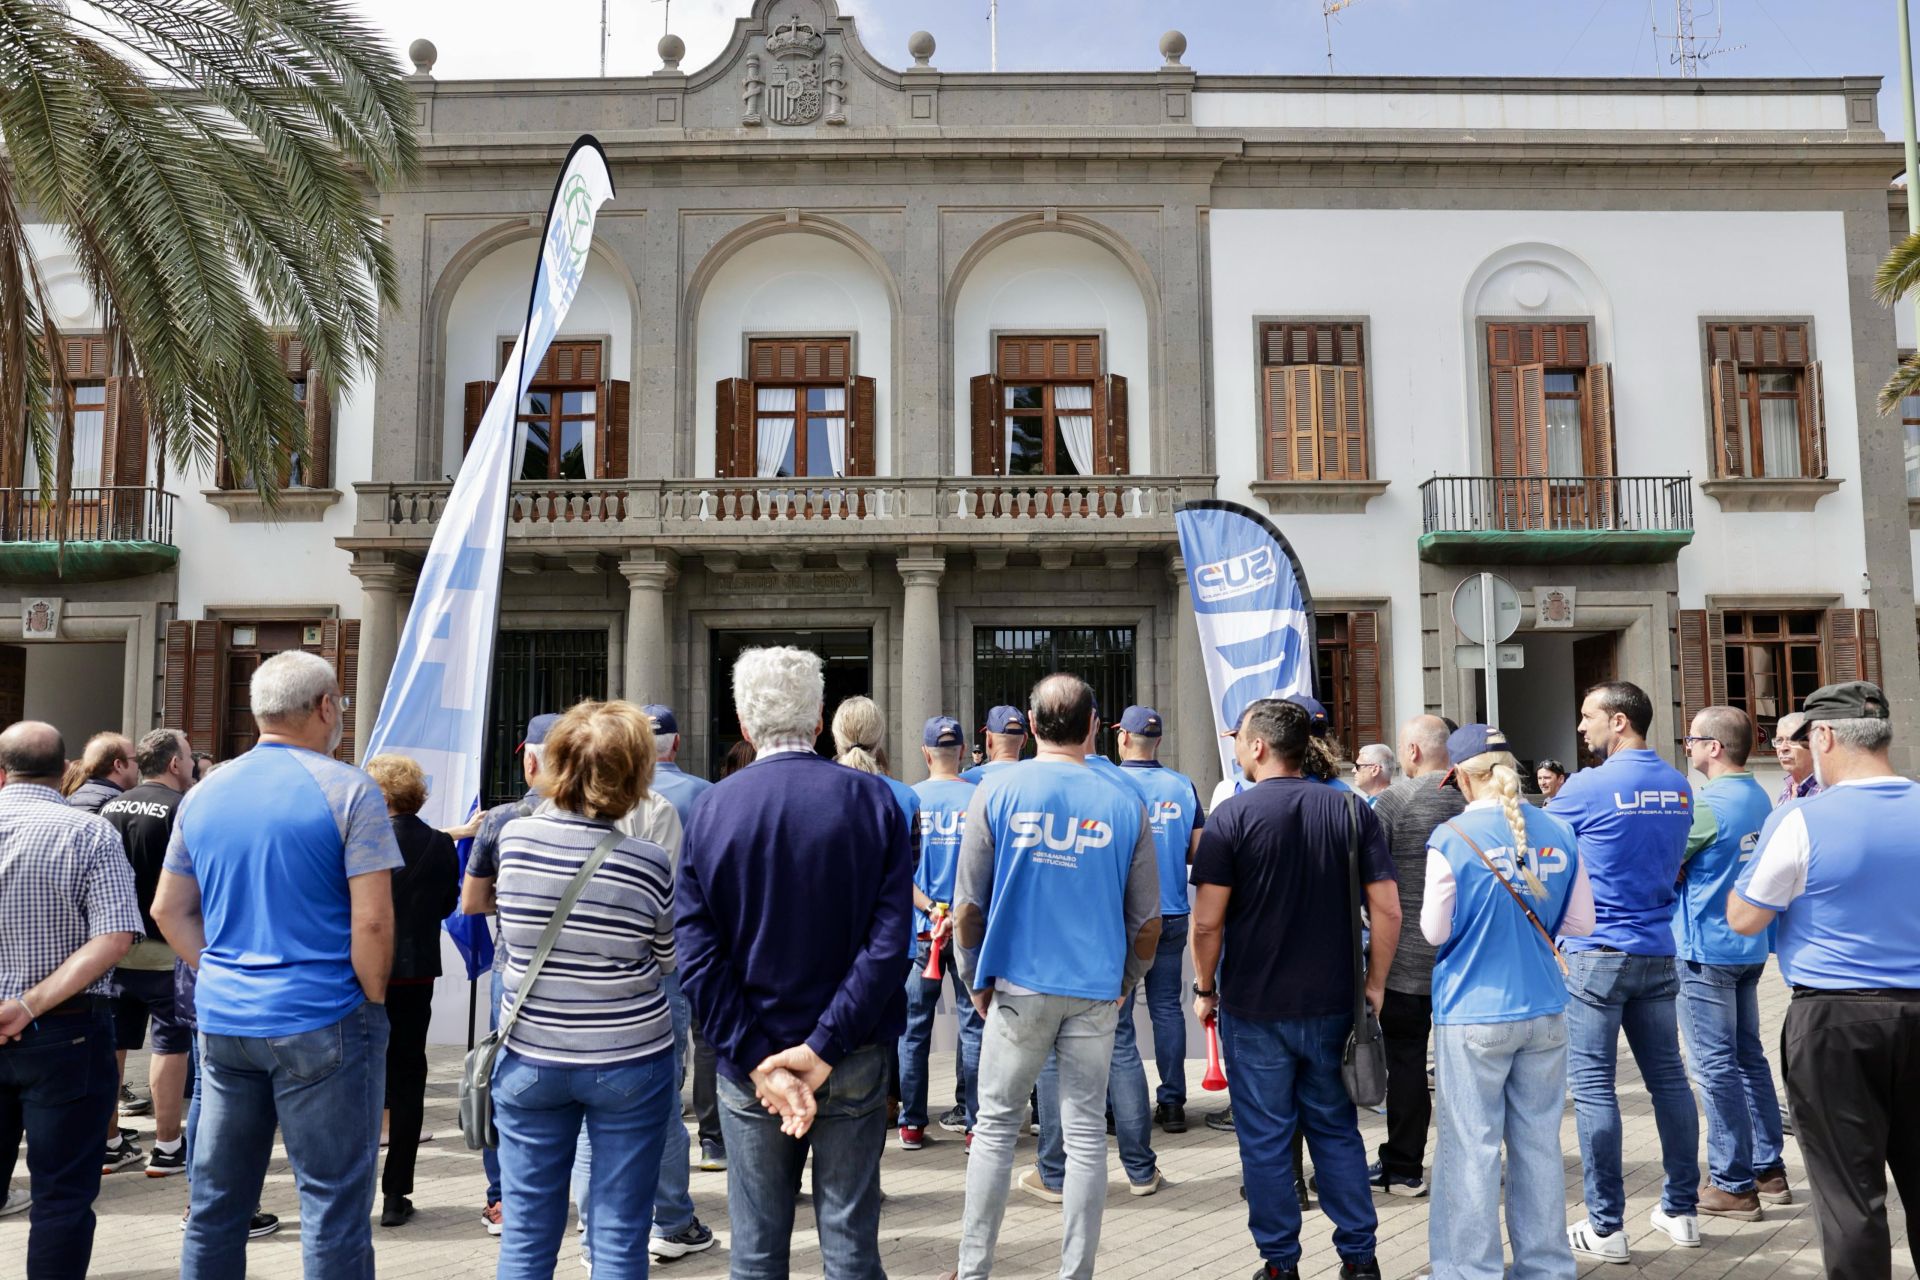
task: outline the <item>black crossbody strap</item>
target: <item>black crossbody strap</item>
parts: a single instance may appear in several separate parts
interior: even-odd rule
[[[568,885],[545,927],[530,961],[524,978],[517,990],[511,1007],[499,1021],[498,1038],[501,1043],[505,1042],[571,911],[583,893],[587,883],[623,836],[616,826],[602,837]]]
[[[1354,1016],[1356,1028],[1361,1026],[1366,1012],[1363,955],[1365,934],[1361,914],[1361,885],[1359,859],[1358,796],[1349,790],[1346,796],[1348,823],[1348,856],[1350,913],[1353,921],[1353,974],[1355,1007]]]
[[[1450,820],[1444,825],[1472,848],[1493,876],[1521,908],[1548,946],[1558,964],[1563,976],[1567,974],[1568,968],[1563,955],[1549,932],[1522,896],[1492,862],[1484,850]]]

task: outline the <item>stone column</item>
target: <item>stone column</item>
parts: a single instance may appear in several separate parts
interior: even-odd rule
[[[939,587],[946,567],[944,554],[903,555],[896,564],[905,586],[899,742],[892,756],[900,778],[914,783],[927,777],[924,760],[920,753],[921,731],[926,720],[942,711],[940,611]]]
[[[1221,779],[1216,727],[1183,556],[1176,553],[1168,559],[1168,573],[1175,597],[1174,648],[1174,708],[1171,720],[1175,733],[1174,760],[1181,771],[1192,777],[1204,802]]]
[[[629,584],[629,608],[624,657],[624,678],[621,696],[634,703],[671,702],[671,657],[666,612],[666,594],[677,579],[677,570],[670,563],[654,560],[623,561],[619,568]]]
[[[349,569],[362,583],[363,596],[357,665],[357,688],[351,691],[356,703],[357,745],[363,743],[375,724],[397,654],[399,627],[398,601],[404,575],[398,566],[380,560],[353,564]]]

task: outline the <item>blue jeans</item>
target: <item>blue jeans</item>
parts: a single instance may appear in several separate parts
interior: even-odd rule
[[[670,1108],[662,1143],[660,1166],[653,1207],[653,1236],[663,1239],[677,1234],[691,1225],[696,1215],[690,1192],[690,1160],[686,1130],[678,1105],[679,1092],[685,1081],[690,1010],[681,990],[677,973],[663,975],[674,1031],[673,1059],[674,1105]],[[591,1187],[591,1139],[584,1125],[579,1134],[570,1182],[571,1193],[583,1223],[587,1220]]]
[[[629,1062],[591,1067],[542,1066],[504,1048],[495,1067],[493,1088],[506,1214],[497,1275],[500,1280],[529,1280],[552,1277],[568,1214],[568,1174],[582,1127],[592,1135],[597,1151],[592,1174],[596,1205],[586,1229],[596,1274],[618,1280],[648,1275],[647,1234],[667,1117],[674,1104],[672,1053],[663,1052]]]
[[[87,1274],[95,1232],[94,1202],[100,1189],[102,1137],[118,1097],[118,1072],[114,1055],[115,1037],[106,997],[82,996],[76,1000],[87,1012],[44,1018],[28,1027],[20,1039],[0,1047],[0,1130],[24,1131],[33,1202],[24,1259],[26,1276],[34,1280],[79,1280]],[[26,928],[25,922],[15,921],[8,928]]]
[[[845,1057],[816,1094],[818,1109],[813,1125],[803,1139],[790,1139],[781,1132],[778,1117],[764,1110],[751,1090],[723,1073],[718,1079],[721,1125],[729,1155],[728,1204],[731,1229],[731,1280],[783,1280],[787,1277],[797,1191],[810,1150],[813,1164],[813,1198],[823,1274],[836,1280],[883,1280],[879,1243],[880,1197],[879,1166],[886,1140],[887,1120],[888,1053],[882,1046],[869,1045]]]
[[[1688,1046],[1688,1062],[1705,1103],[1709,1176],[1712,1184],[1730,1193],[1754,1192],[1757,1176],[1783,1172],[1783,1140],[1778,1099],[1760,1036],[1756,987],[1765,965],[1719,966],[1681,962],[1678,1010]]]
[[[922,978],[930,953],[930,942],[918,941],[906,981],[907,1025],[899,1041],[900,1093],[902,1103],[899,1118],[900,1126],[925,1128],[929,1122],[928,1099],[928,1060],[932,1030],[943,985]],[[971,1130],[977,1114],[977,1077],[983,1020],[979,1016],[952,960],[951,941],[943,947],[942,970],[948,981],[959,1022],[959,1059],[967,1128]]]
[[[1155,1100],[1158,1104],[1184,1106],[1187,1094],[1184,1068],[1187,1044],[1187,1028],[1184,1004],[1184,977],[1190,919],[1187,915],[1162,916],[1162,929],[1154,962],[1143,979],[1144,997],[1152,1028],[1154,1052],[1159,1079]]]
[[[488,1182],[486,1197],[486,1204],[491,1205],[501,1200],[501,1175],[497,1149],[485,1146],[482,1150],[483,1165]],[[497,1030],[503,997],[503,979],[501,967],[496,966],[489,975],[489,1030]]]
[[[181,1259],[184,1280],[242,1280],[250,1219],[257,1209],[278,1122],[299,1193],[305,1274],[347,1280],[375,1275],[370,1219],[376,1179],[388,1029],[383,1006],[364,1002],[339,1023],[287,1037],[239,1037],[200,1032],[201,1091],[190,1170],[190,1212]]]
[[[1149,1181],[1157,1163],[1151,1144],[1152,1114],[1144,1069],[1137,1046],[1133,998],[1131,994],[1118,1012],[1107,1085],[1107,1102],[1113,1111],[1114,1127],[1123,1169],[1129,1181],[1138,1184]],[[1066,1161],[1061,1119],[1057,1054],[1050,1054],[1037,1082],[1040,1131],[1036,1165],[1047,1188],[1058,1191],[1063,1187]]]
[[[1622,1228],[1625,1199],[1621,1159],[1621,1120],[1615,1085],[1618,1039],[1623,1030],[1652,1101],[1666,1176],[1661,1208],[1671,1216],[1694,1216],[1698,1198],[1698,1116],[1679,1050],[1675,1003],[1678,986],[1674,957],[1629,955],[1611,951],[1581,951],[1567,954],[1569,1072],[1584,1170],[1584,1192],[1588,1220],[1595,1233],[1608,1236]]]
[[[1377,1218],[1367,1174],[1367,1153],[1359,1131],[1357,1112],[1340,1078],[1340,1061],[1354,1022],[1350,1013],[1260,1022],[1220,1013],[1219,1035],[1233,1094],[1233,1111],[1243,1170],[1251,1233],[1263,1259],[1284,1271],[1299,1263],[1301,1215],[1291,1149],[1296,1126],[1302,1129],[1316,1175],[1321,1207],[1335,1225],[1333,1242],[1341,1260],[1358,1264],[1375,1257]]]
[[[1439,1128],[1429,1227],[1432,1273],[1450,1280],[1500,1280],[1503,1273],[1500,1221],[1502,1146],[1506,1153],[1505,1202],[1507,1229],[1513,1252],[1512,1280],[1573,1280],[1576,1271],[1565,1237],[1564,1170],[1559,1139],[1567,1076],[1567,1026],[1561,1014],[1511,1022],[1436,1026],[1434,1030]]]

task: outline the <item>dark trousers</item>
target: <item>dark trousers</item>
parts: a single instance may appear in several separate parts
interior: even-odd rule
[[[716,1083],[716,1055],[711,1046],[704,1040],[696,1020],[690,1027],[693,1045],[692,1099],[697,1121],[698,1139],[704,1145],[711,1142],[724,1148],[724,1140],[721,1129],[718,1097]]]
[[[1423,1175],[1427,1133],[1432,1116],[1432,1100],[1427,1086],[1426,1060],[1432,1008],[1431,995],[1399,992],[1388,989],[1380,1013],[1388,1073],[1387,1108],[1387,1138],[1378,1151],[1383,1173],[1417,1178]]]
[[[88,1012],[43,1017],[18,1040],[0,1047],[0,1133],[24,1131],[33,1200],[24,1269],[29,1280],[78,1280],[87,1274],[95,1231],[93,1205],[100,1188],[102,1138],[117,1098],[118,1072],[114,1056],[115,1038],[106,999],[82,996],[78,1002]]]
[[[1886,1204],[1889,1166],[1908,1216],[1908,1247],[1916,1266],[1920,1266],[1920,1235],[1915,1235],[1914,1207],[1920,1204],[1920,992],[1891,995],[1795,994],[1783,1023],[1782,1052],[1789,1103],[1798,1143],[1806,1168],[1827,1276],[1849,1280],[1883,1280],[1891,1274],[1891,1243]]]
[[[389,1144],[383,1170],[381,1190],[387,1198],[412,1194],[423,1119],[424,1094],[428,1078],[427,1039],[432,1005],[433,983],[417,984],[390,984],[386,1006],[391,1032],[386,1053],[386,1104],[389,1110]]]

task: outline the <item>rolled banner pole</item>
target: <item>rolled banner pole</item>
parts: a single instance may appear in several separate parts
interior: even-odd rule
[[[1217,1019],[1211,1019],[1205,1024],[1206,1030],[1207,1064],[1202,1086],[1204,1090],[1216,1092],[1227,1089],[1227,1080],[1223,1067],[1218,1035]]]

